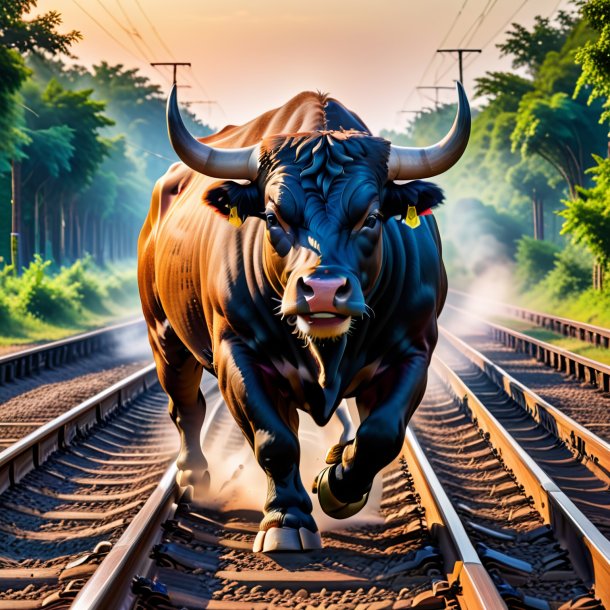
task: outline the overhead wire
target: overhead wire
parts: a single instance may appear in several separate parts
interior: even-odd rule
[[[515,17],[522,9],[526,5],[529,0],[524,0],[519,6],[510,16],[503,24],[485,43],[480,49],[485,50],[499,35],[505,31],[505,29],[512,21]],[[465,64],[465,67],[468,67],[474,63],[479,57],[479,55],[476,55],[469,61]],[[559,0],[559,3],[556,5],[557,7],[562,0]]]
[[[138,51],[147,62],[148,60],[146,54],[139,45],[137,41],[133,38],[132,34],[129,29],[125,27],[107,7],[102,0],[96,0],[100,6],[104,11],[119,27],[124,32],[125,32]]]
[[[151,49],[138,30],[126,11],[120,1],[121,0],[116,0],[117,5],[122,13],[131,29],[131,32],[127,30],[129,34],[134,40],[139,39],[147,50],[151,59],[155,56],[155,52]]]
[[[139,0],[134,0],[136,5],[147,22],[150,28],[159,42],[163,48],[174,61],[176,59],[172,52],[167,45],[159,33],[157,29],[142,6]]]
[[[448,39],[468,3],[469,0],[464,0],[454,19],[442,40],[439,44],[438,47],[442,46]],[[420,85],[423,81],[434,61],[438,56],[435,51],[422,73],[418,81]],[[402,110],[404,108],[413,95],[417,88],[413,88],[404,101],[402,105]]]
[[[77,0],[72,0],[74,4],[94,22],[104,33],[116,43],[126,52],[140,64],[147,64],[146,60],[141,58],[136,55],[128,48],[117,38],[90,13],[82,6],[81,6]]]

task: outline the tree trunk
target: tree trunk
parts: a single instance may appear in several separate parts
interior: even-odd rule
[[[62,265],[65,259],[65,227],[66,225],[65,220],[64,201],[63,194],[60,198],[60,214],[59,237],[59,264]]]
[[[13,160],[11,164],[12,166],[12,215],[11,240],[11,263],[13,267],[13,273],[18,275],[21,271],[22,260],[20,239],[21,223],[21,164],[17,161]]]
[[[44,256],[45,260],[53,260],[52,239],[50,233],[49,221],[49,217],[47,207],[47,200],[46,195],[43,191],[43,212],[44,234]]]
[[[604,287],[604,278],[605,264],[596,259],[593,265],[593,288],[598,291],[602,291]]]

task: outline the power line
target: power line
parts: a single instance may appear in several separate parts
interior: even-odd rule
[[[161,45],[171,58],[174,59],[176,58],[168,47],[163,39],[160,35],[154,24],[148,16],[148,15],[143,8],[139,0],[134,0],[138,8],[146,20],[157,39]]]
[[[137,29],[135,25],[130,18],[128,14],[121,3],[120,0],[116,0],[116,2],[123,15],[127,21],[132,30],[130,33],[133,39],[139,38],[148,51],[150,55],[149,56],[150,58],[154,57],[155,53],[148,45]]]
[[[150,65],[154,67],[159,66],[173,66],[173,85],[177,85],[177,66],[186,66],[190,67],[192,63],[188,62],[151,62]]]
[[[465,33],[462,38],[459,42],[457,46],[460,46],[469,44],[497,2],[497,0],[488,0],[487,3],[479,15]]]
[[[435,109],[437,109],[439,105],[439,90],[452,90],[455,88],[448,86],[419,86],[415,88],[418,90],[435,90],[435,97],[433,101],[435,105]]]
[[[456,16],[450,26],[442,40],[438,46],[442,46],[446,41],[451,33],[468,2],[468,0],[464,0],[464,1]],[[435,52],[432,56],[421,75],[418,82],[422,82],[432,64],[438,55]],[[403,108],[411,98],[416,89],[412,89],[408,96],[405,99],[402,105]]]
[[[489,38],[481,48],[484,50],[502,33],[504,32],[507,26],[523,8],[529,0],[524,0],[519,6],[510,16],[496,32]],[[466,62],[466,68],[470,67],[478,58],[478,55],[472,58],[467,64]]]
[[[127,34],[139,53],[141,54],[144,61],[149,61],[147,57],[145,52],[143,52],[137,41],[132,36],[132,34],[116,17],[106,6],[101,0],[96,0],[101,7],[106,13],[119,27],[122,30]]]
[[[77,0],[72,0],[74,4],[92,20],[92,21],[124,50],[132,57],[136,59],[138,63],[142,64],[146,63],[142,59],[138,57],[108,30],[94,17],[86,10],[79,4]]]

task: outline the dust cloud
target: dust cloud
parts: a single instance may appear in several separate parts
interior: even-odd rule
[[[251,449],[224,403],[215,379],[205,372],[201,387],[207,402],[206,422],[202,431],[204,453],[209,465],[211,485],[205,505],[221,510],[243,509],[261,511],[267,494],[267,478],[257,462]],[[364,523],[383,523],[378,511],[381,498],[381,484],[380,475],[376,478],[367,506],[356,516],[343,520],[335,520],[321,511],[317,497],[310,490],[315,477],[326,465],[325,456],[328,448],[337,442],[343,429],[337,418],[333,418],[325,428],[319,428],[308,415],[299,411],[300,420],[299,435],[301,447],[301,459],[300,470],[303,483],[311,498],[314,507],[313,515],[321,531],[348,527]],[[350,406],[353,421],[358,422],[357,412]]]

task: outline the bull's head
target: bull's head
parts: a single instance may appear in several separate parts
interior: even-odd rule
[[[228,181],[215,184],[206,193],[206,202],[238,224],[249,216],[257,216],[266,223],[264,259],[266,275],[281,299],[280,314],[294,321],[302,334],[314,340],[337,339],[347,334],[353,320],[368,314],[367,296],[373,290],[383,265],[383,225],[396,216],[405,217],[409,206],[414,206],[419,213],[442,201],[442,192],[436,186],[418,180],[444,172],[457,162],[466,147],[470,131],[470,111],[463,87],[458,83],[458,110],[452,129],[442,141],[425,149],[393,146],[387,141],[359,131],[327,131],[271,136],[255,146],[239,149],[214,148],[195,140],[187,131],[180,117],[174,88],[168,102],[168,128],[173,147],[184,163],[199,172],[212,177],[250,180],[249,185]],[[406,184],[395,184],[393,180],[414,180]]]

